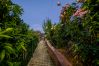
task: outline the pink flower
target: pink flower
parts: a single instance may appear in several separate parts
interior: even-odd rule
[[[82,17],[89,11],[87,10],[85,10],[80,8],[80,9],[77,10],[73,15],[73,16],[77,16]]]
[[[82,17],[89,11],[83,11],[85,12],[80,12],[80,15],[78,16]]]

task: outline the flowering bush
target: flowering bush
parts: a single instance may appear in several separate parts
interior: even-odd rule
[[[88,10],[85,10],[80,8],[80,9],[77,10],[73,15],[73,16],[77,16],[82,18],[84,15],[88,13]]]
[[[74,63],[76,64],[73,66],[98,66],[99,64],[99,9],[98,11],[99,3],[98,5],[99,1],[99,0],[77,0],[78,3],[83,3],[83,5],[79,8],[74,7],[76,6],[77,3],[76,2],[74,6],[72,3],[71,5],[66,5],[63,7],[62,8],[60,15],[60,23],[56,24],[55,30],[52,30],[52,33],[48,32],[49,29],[46,29],[48,30],[44,32],[47,33],[51,35],[52,36],[48,36],[50,37],[50,41],[53,42],[53,45],[58,48],[64,48],[68,49],[65,51],[69,51],[68,55],[69,54],[71,53],[72,58],[76,60]],[[71,19],[72,15],[73,17],[71,21]],[[81,65],[78,64],[81,63]],[[71,42],[72,44],[69,43]],[[48,26],[47,24],[46,26]]]
[[[67,5],[63,6],[60,14],[60,18],[61,22],[65,23],[68,22],[75,9],[75,8],[70,5],[71,4],[65,4]]]

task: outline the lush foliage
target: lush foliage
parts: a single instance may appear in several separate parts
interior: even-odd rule
[[[38,41],[38,34],[34,31],[28,28],[30,27],[25,23],[23,21],[20,17],[21,16],[23,11],[21,7],[19,5],[15,4],[10,0],[0,0],[0,66],[26,66],[31,57],[34,50]]]
[[[60,23],[56,24],[55,25],[51,24],[51,20],[50,23],[48,19],[48,21],[43,24],[45,25],[43,25],[46,36],[52,43],[53,41],[53,45],[58,48],[66,48],[69,52],[70,53],[71,53],[74,59],[76,59],[75,63],[77,64],[82,63],[83,66],[98,66],[99,64],[99,9],[98,11],[99,5],[99,0],[78,0],[78,3],[72,3],[71,5],[67,4],[64,6],[62,8],[60,16]],[[79,3],[83,3],[83,5],[79,8],[77,7],[79,6],[75,5]]]

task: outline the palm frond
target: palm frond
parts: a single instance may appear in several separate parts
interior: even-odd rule
[[[0,53],[0,62],[3,61],[3,60],[5,56],[5,50],[2,50]]]

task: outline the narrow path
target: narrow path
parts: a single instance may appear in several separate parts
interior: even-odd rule
[[[42,40],[41,40],[38,45],[33,55],[33,56],[28,64],[28,66],[53,66],[53,64],[48,53],[47,48],[44,41]]]

